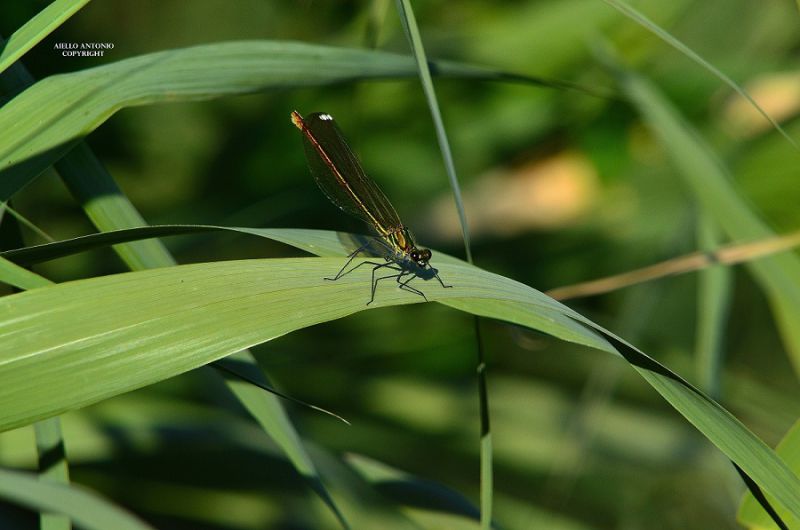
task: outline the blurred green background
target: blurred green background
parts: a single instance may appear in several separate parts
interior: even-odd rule
[[[477,265],[543,290],[632,269],[696,249],[697,209],[660,147],[627,104],[560,89],[439,78],[436,87],[464,192]],[[308,173],[299,135],[289,122],[289,111],[333,113],[370,174],[378,181],[422,243],[458,256],[463,253],[457,216],[418,79],[352,84],[121,110],[87,140],[149,223],[207,223],[239,226],[322,228],[361,232],[365,229],[326,201]],[[507,529],[681,529],[738,528],[733,516],[744,488],[728,461],[620,360],[503,323],[487,321],[482,324],[488,357],[495,452],[496,520]],[[366,312],[284,336],[253,350],[275,383],[287,393],[344,415],[353,425],[349,427],[318,413],[287,405],[300,432],[323,453],[360,462],[370,459],[456,489],[477,503],[479,458],[474,333],[470,316],[431,303]],[[96,489],[162,529],[338,528],[332,516],[208,368],[63,416],[72,480]],[[797,156],[790,145],[717,79],[598,0],[424,2],[414,6],[428,56],[579,83],[597,89],[616,90],[589,50],[594,38],[610,38],[632,68],[652,79],[708,139],[734,174],[738,190],[778,233],[799,227]],[[139,1],[104,0],[91,3],[24,58],[36,78],[87,68],[154,51],[225,40],[256,39],[293,40],[352,47],[368,45],[369,2]],[[797,5],[779,0],[720,0],[660,2],[649,0],[634,5],[740,83],[797,138],[799,99]],[[800,391],[763,295],[750,276],[737,268],[729,320],[725,329],[721,402],[773,447],[800,413]],[[690,381],[695,381],[696,276],[689,274],[570,303],[572,307],[633,342]],[[15,197],[15,207],[56,240],[94,231],[81,210],[54,174],[45,174]],[[225,233],[167,239],[166,243],[180,263],[298,255],[280,244]],[[43,264],[36,271],[59,281],[124,271],[121,261],[107,248]],[[0,434],[0,465],[30,467],[34,460],[31,428]],[[13,1],[0,4],[0,32],[7,37],[47,3]],[[408,50],[394,7],[388,3],[377,37],[378,48],[404,53]],[[65,58],[52,48],[56,42],[113,42],[104,58]],[[33,514],[0,504],[0,526],[19,529],[36,523]],[[464,521],[426,514],[421,519],[426,528],[471,528]],[[26,232],[26,244],[42,241]]]

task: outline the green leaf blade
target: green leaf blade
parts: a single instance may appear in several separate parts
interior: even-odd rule
[[[747,492],[741,502],[737,516],[738,522],[750,528],[777,530],[777,527],[765,511],[751,493]],[[800,419],[790,428],[775,450],[795,473],[800,473]],[[800,528],[800,518],[790,515],[786,509],[778,509],[779,515],[785,521],[789,528]]]
[[[689,125],[651,83],[631,73],[617,70],[617,76],[624,91],[642,115],[651,129],[668,151],[686,185],[700,204],[719,225],[729,238],[739,242],[757,240],[775,236],[774,232],[750,207],[732,186],[730,175],[705,142]],[[790,251],[749,262],[745,264],[769,298],[774,314],[796,372],[800,375],[800,326],[796,326],[800,318],[800,258]]]
[[[50,285],[50,281],[4,258],[0,257],[0,282],[25,290]]]
[[[129,513],[109,503],[88,490],[74,485],[69,486],[40,480],[36,477],[25,473],[0,469],[0,497],[7,499],[36,510],[65,514],[82,527],[91,530],[106,530],[112,528],[119,530],[155,530],[150,526]]]
[[[11,35],[0,52],[0,73],[1,73],[47,36],[88,3],[91,0],[55,0]]]
[[[360,270],[333,283],[322,280],[342,265],[341,257],[254,260],[186,265],[77,281],[0,298],[0,317],[7,317],[0,327],[0,401],[10,404],[0,412],[0,428],[6,429],[104,399],[183,372],[261,342],[301,328],[368,309],[370,270]],[[800,481],[768,447],[722,407],[662,365],[579,314],[527,286],[451,258],[435,263],[442,277],[455,286],[445,290],[435,282],[417,282],[428,298],[475,314],[506,320],[558,337],[622,355],[671,404],[792,514],[800,516]],[[272,232],[300,248],[320,248],[327,252],[348,251],[338,234],[315,231],[252,231]],[[422,302],[422,298],[390,285],[382,285],[371,308]]]
[[[384,52],[330,47],[283,41],[239,41],[204,45],[152,53],[77,72],[52,76],[36,83],[0,109],[0,201],[6,199],[75,146],[77,142],[122,108],[139,105],[198,100],[290,87],[315,86],[365,79],[384,79],[410,76],[417,74],[411,57]],[[441,74],[490,79],[497,78],[498,73],[465,65],[442,63],[437,66]]]
[[[342,265],[339,258],[304,258],[208,263],[143,271],[65,283],[2,298],[0,306],[0,401],[11,404],[0,416],[0,428],[8,429],[159,381],[300,328],[365,310],[369,295],[368,271],[354,274],[332,283],[322,279]],[[497,298],[535,305],[544,316],[545,332],[561,333],[561,327],[551,323],[563,319],[542,294],[529,289],[523,297],[517,283],[465,265],[441,264],[439,272],[457,287],[445,289],[428,281],[423,287],[430,300],[486,299]],[[373,306],[420,302],[422,298],[396,289],[381,288]],[[491,289],[485,286],[491,277]]]

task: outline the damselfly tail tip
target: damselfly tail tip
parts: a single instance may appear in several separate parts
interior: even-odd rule
[[[291,112],[291,120],[292,122],[297,128],[302,130],[304,125],[303,119],[301,115],[295,110]]]

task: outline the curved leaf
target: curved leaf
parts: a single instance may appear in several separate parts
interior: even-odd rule
[[[4,251],[0,251],[0,257],[10,260],[18,264],[32,264],[58,258],[99,247],[152,238],[215,231],[230,231],[272,239],[323,257],[344,256],[361,246],[368,236],[323,230],[303,229],[276,229],[204,225],[175,224],[171,225],[154,225],[96,233],[60,241]],[[436,262],[444,261],[463,263],[463,261],[443,253],[436,253],[435,258]]]
[[[82,527],[91,530],[106,530],[112,528],[120,530],[154,530],[151,526],[136,518],[131,514],[105,501],[93,493],[78,486],[58,484],[39,480],[36,476],[25,473],[0,469],[0,497],[10,500],[35,510],[65,514]]]
[[[612,64],[612,68],[623,90],[670,155],[679,175],[702,207],[718,224],[731,240],[738,241],[758,240],[776,236],[772,230],[739,194],[731,184],[731,177],[708,145],[652,84],[645,79]],[[768,297],[791,361],[797,373],[800,374],[800,326],[796,325],[800,317],[800,257],[790,251],[745,263],[748,269]]]
[[[158,381],[300,328],[365,310],[369,294],[369,270],[361,269],[333,283],[321,279],[342,266],[341,258],[294,258],[205,263],[94,278],[46,287],[0,299],[0,368],[0,403],[0,428],[9,429]],[[773,452],[724,408],[659,363],[576,312],[525,285],[444,256],[436,264],[441,276],[456,287],[444,290],[435,282],[415,281],[429,299],[462,310],[523,325],[563,339],[622,355],[662,396],[791,514],[800,515],[800,480]],[[339,234],[318,231],[252,230],[266,235],[269,231],[286,243],[323,252],[348,251]],[[370,308],[421,302],[423,298],[384,284]]]
[[[4,45],[0,42],[3,47],[0,56],[0,73],[13,63],[89,2],[91,0],[55,0],[44,9],[11,35]]]
[[[393,78],[416,75],[413,58],[385,52],[330,47],[294,42],[270,41],[241,41],[205,45],[152,53],[73,73],[52,76],[36,83],[0,109],[0,202],[7,198],[71,149],[79,141],[121,108],[138,105],[204,99],[287,87],[314,86],[364,79]],[[439,74],[488,79],[503,78],[503,73],[453,63],[440,63],[434,66]]]
[[[31,289],[48,285],[50,282],[46,279],[4,258],[0,257],[0,282],[22,289]]]
[[[35,435],[36,439],[39,479],[56,484],[69,485],[69,470],[60,418],[56,416],[37,422],[34,426]],[[71,525],[70,519],[62,514],[42,512],[40,516],[40,530],[71,530]]]
[[[727,75],[706,60],[668,32],[659,26],[633,7],[618,0],[603,0],[607,3],[652,33],[696,63],[707,70],[737,93],[756,109],[795,149],[800,150],[800,146],[796,142],[775,119],[766,112],[754,99],[748,92]]]
[[[307,480],[310,486],[330,508],[344,528],[351,528],[326,489],[306,452],[300,439],[278,398],[240,379],[225,376],[226,384],[261,426],[283,450],[302,476]],[[72,240],[47,244],[51,249],[62,255],[93,248],[102,244],[111,244],[126,241],[138,240],[146,232],[155,232],[160,235],[170,235],[166,227],[143,227],[138,229],[122,230],[110,234],[100,233],[79,238],[83,246],[77,244]],[[238,373],[247,372],[250,378],[265,383],[263,375],[251,353],[245,350],[230,357],[239,364]],[[23,272],[30,275],[30,288],[53,284],[52,282],[0,257],[0,281],[4,281],[2,265],[7,264],[13,272]],[[203,231],[218,227],[184,226],[175,228],[183,229],[180,233]],[[37,422],[37,427],[44,422]]]
[[[227,386],[264,430],[285,453],[300,474],[314,491],[331,510],[344,529],[351,529],[350,525],[324,485],[314,464],[307,452],[300,437],[277,396],[268,394],[262,389],[242,379],[227,373],[223,375]],[[269,384],[252,353],[245,350],[234,354],[227,359],[238,364],[236,373],[246,374],[248,378],[264,384]]]
[[[0,428],[8,429],[159,381],[300,328],[365,310],[369,294],[368,270],[358,271],[332,283],[322,278],[341,266],[341,258],[295,258],[206,263],[135,272],[64,283],[4,297],[0,301],[0,402],[6,404],[0,412]],[[515,310],[510,316],[521,323],[531,322],[542,331],[571,339],[580,334],[585,342],[603,345],[594,333],[567,319],[547,297],[518,283],[466,265],[441,263],[440,274],[457,287],[445,290],[430,283],[421,286],[431,300],[462,302],[469,298],[521,304],[536,311]],[[420,302],[422,298],[396,289],[380,288],[374,306]]]
[[[457,515],[477,521],[480,519],[480,510],[468,499],[459,492],[437,482],[425,479],[395,468],[384,463],[360,454],[351,453],[344,456],[347,464],[378,490],[401,506],[415,507],[427,510]]]
[[[778,530],[777,526],[767,514],[764,509],[754,497],[751,492],[747,492],[740,504],[737,518],[740,523],[751,528],[767,530]],[[797,420],[777,446],[776,451],[796,473],[800,473],[800,420]],[[779,510],[781,518],[784,519],[789,528],[800,528],[800,518],[790,516],[786,510]]]

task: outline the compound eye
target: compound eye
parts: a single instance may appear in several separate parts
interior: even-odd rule
[[[410,252],[410,256],[413,261],[418,262],[420,259],[420,253],[416,250],[414,250]]]
[[[432,255],[431,251],[428,249],[422,249],[421,252],[421,256],[422,260],[426,262],[429,261]]]

